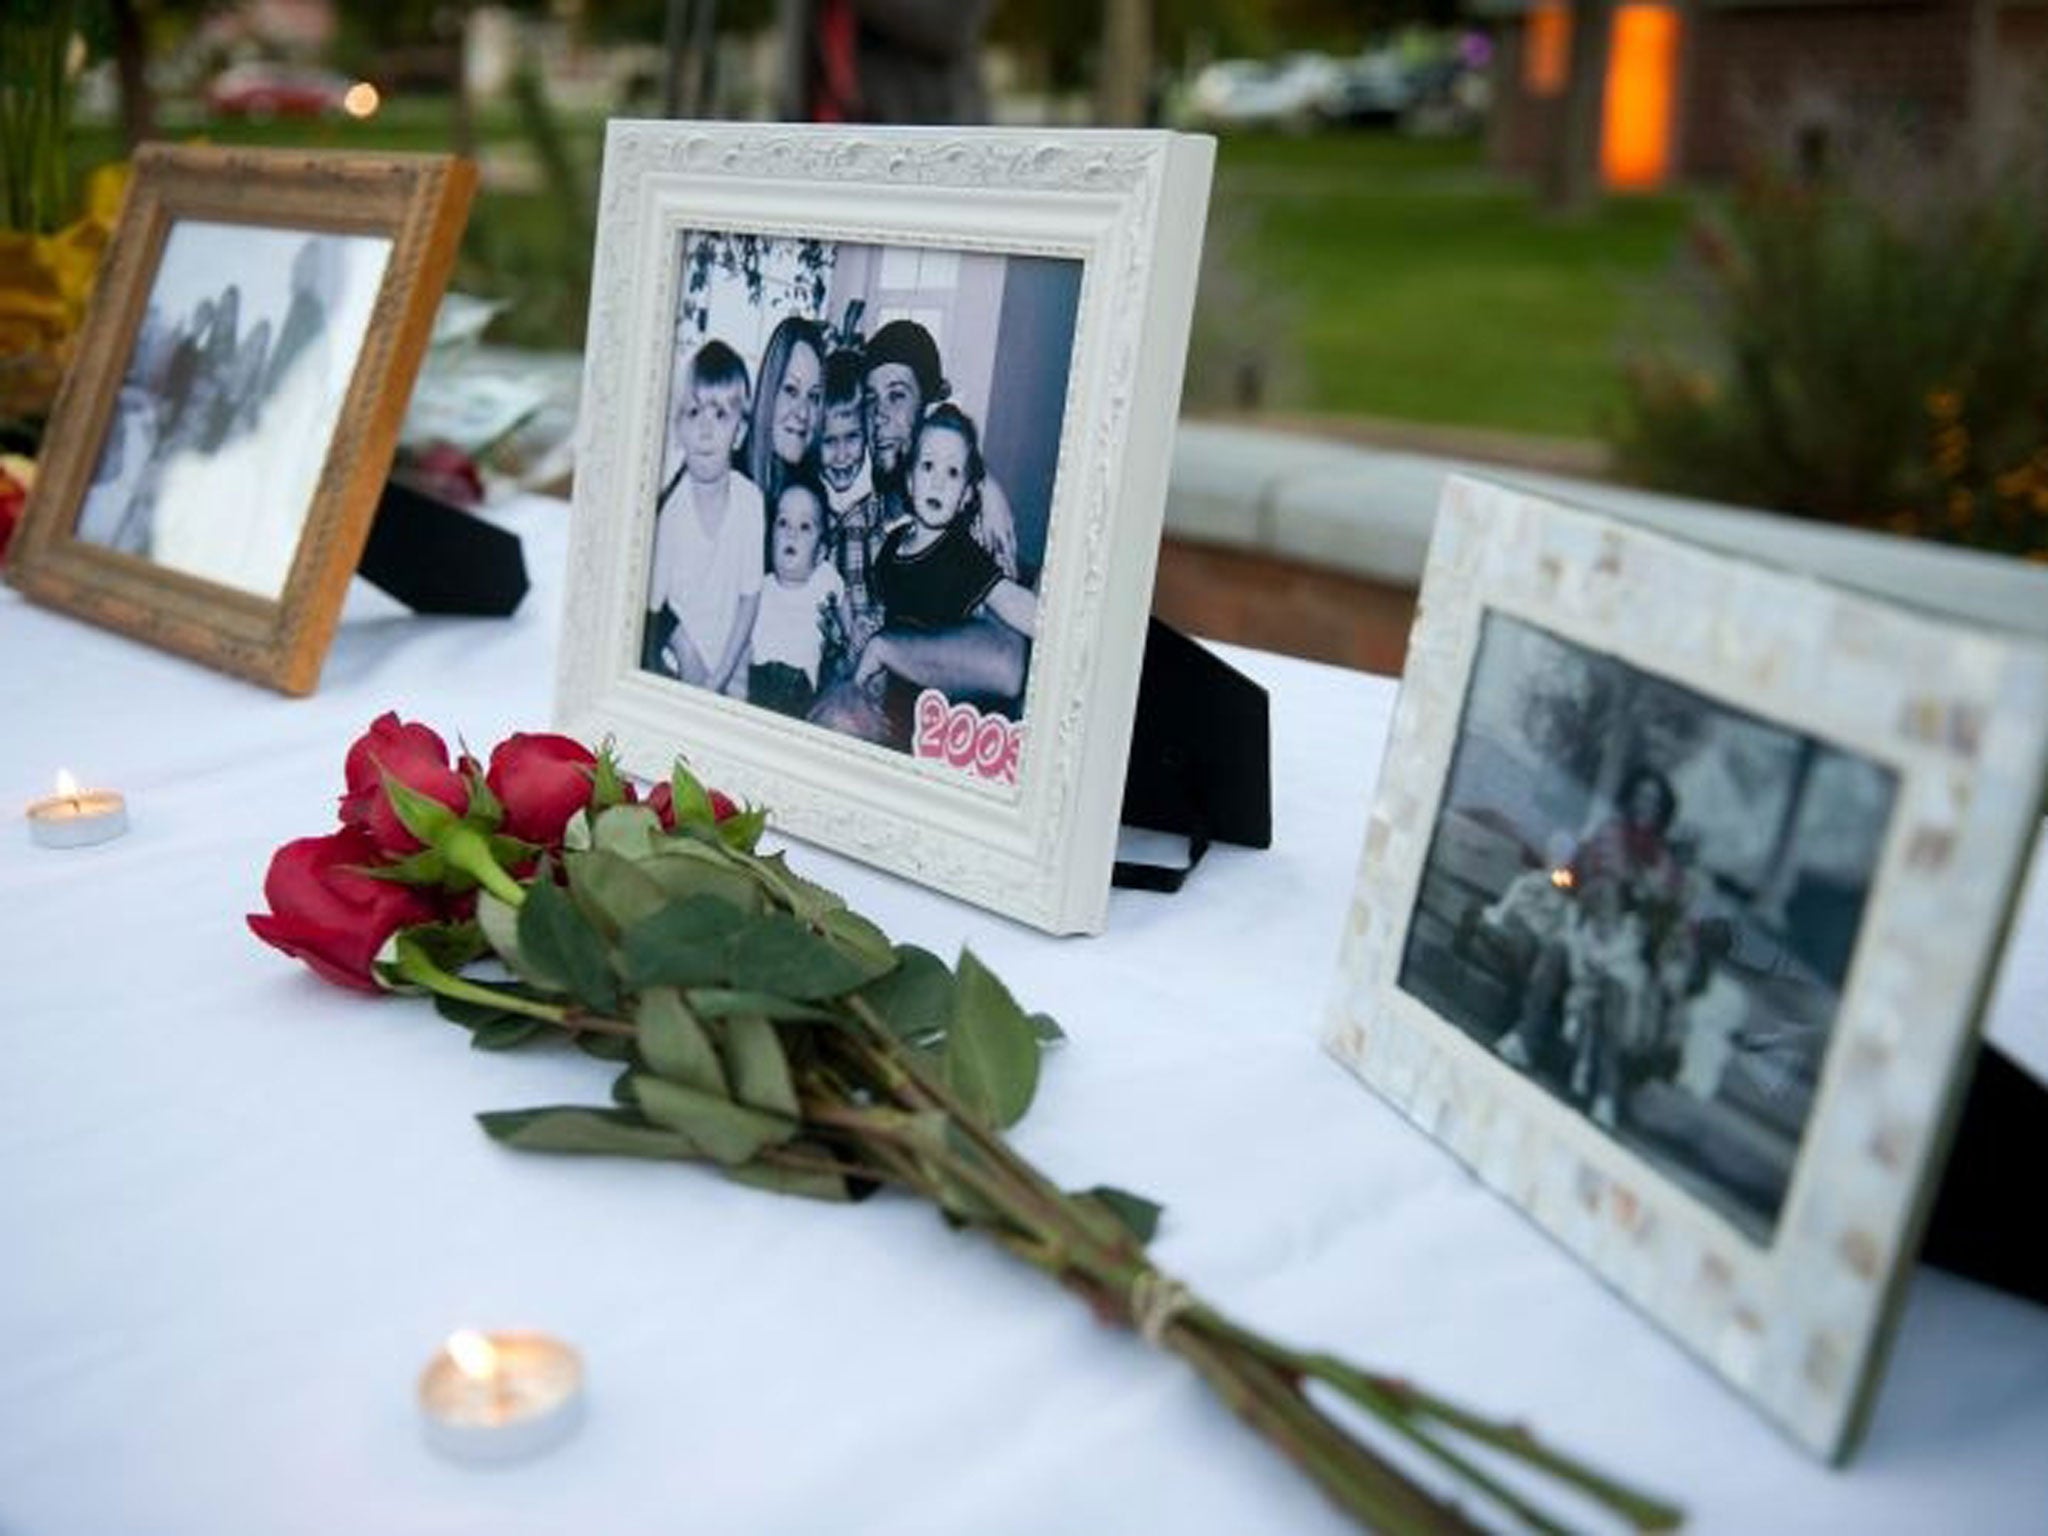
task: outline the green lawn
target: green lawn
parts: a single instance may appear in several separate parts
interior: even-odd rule
[[[1191,406],[1359,416],[1591,437],[1614,393],[1620,342],[1650,283],[1668,269],[1684,225],[1687,204],[1677,197],[1614,200],[1583,221],[1561,222],[1541,212],[1525,188],[1486,173],[1478,143],[1412,141],[1381,133],[1313,137],[1233,136],[1222,140],[1187,397]],[[521,346],[580,347],[589,252],[556,196],[490,185],[478,199],[455,280],[464,289],[514,301],[493,337]],[[172,137],[203,133],[214,141],[436,151],[450,143],[451,118],[444,102],[401,99],[366,124],[175,124]],[[487,157],[531,158],[524,132],[510,109],[498,108],[478,122]],[[601,122],[588,117],[561,120],[567,147],[594,197]],[[83,129],[74,146],[79,164],[93,164],[117,152],[112,128]]]
[[[1261,403],[1267,407],[1580,436],[1593,436],[1614,390],[1622,337],[1647,304],[1650,285],[1668,271],[1684,229],[1688,204],[1676,197],[1616,199],[1581,221],[1561,221],[1541,211],[1525,188],[1486,173],[1477,143],[1420,142],[1353,133],[1312,139],[1230,138],[1222,142],[1212,212],[1212,260],[1228,267],[1225,308],[1248,299],[1266,333],[1278,384]],[[1205,350],[1228,337],[1205,292],[1200,332]]]

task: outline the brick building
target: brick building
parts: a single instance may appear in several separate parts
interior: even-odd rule
[[[1996,132],[1995,116],[2016,98],[2015,83],[2048,74],[2048,0],[1618,0],[1482,0],[1476,9],[1498,21],[1500,49],[1489,153],[1500,169],[1532,173],[1547,164],[1565,124],[1577,18],[1598,18],[1591,65],[1603,78],[1594,148],[1602,182],[1617,191],[1655,187],[1671,178],[1722,176],[1756,149],[1811,160],[1857,129],[1879,123],[1940,143],[1958,132]]]

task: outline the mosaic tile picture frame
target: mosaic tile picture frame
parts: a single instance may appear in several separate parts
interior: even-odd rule
[[[1813,1453],[1846,1459],[1862,1427],[1975,1058],[1977,1022],[2041,810],[2048,751],[2048,650],[1476,480],[1452,478],[1444,495],[1325,1027],[1330,1050]]]

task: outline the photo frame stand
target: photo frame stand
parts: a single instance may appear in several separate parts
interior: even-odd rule
[[[2048,1166],[2048,1089],[1994,1045],[1982,1044],[1945,1170],[1934,1201],[1920,1253],[1924,1262],[2042,1305],[2048,1305],[2048,1245],[2013,1206],[2013,1187],[2020,1170]]]
[[[396,481],[387,481],[358,566],[358,574],[420,615],[508,617],[516,611],[529,587],[521,542],[515,534],[459,508]]]
[[[1178,891],[1215,840],[1263,850],[1271,845],[1270,715],[1266,691],[1183,633],[1152,616],[1148,622],[1121,815],[1125,826],[1186,836],[1190,845],[1187,865],[1176,867],[1118,860],[1112,874],[1115,887],[1170,893]]]

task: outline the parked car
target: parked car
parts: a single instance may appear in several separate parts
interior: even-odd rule
[[[379,101],[374,86],[324,68],[253,61],[229,67],[213,79],[206,91],[207,108],[215,115],[265,119],[280,117],[312,118],[343,114],[365,118],[376,110]]]
[[[1387,46],[1338,63],[1339,82],[1326,98],[1323,110],[1328,121],[1363,126],[1393,126],[1409,134],[1444,135],[1477,131],[1488,109],[1487,76],[1463,50],[1445,46],[1441,48]]]
[[[1211,127],[1308,129],[1326,112],[1329,99],[1342,83],[1342,70],[1325,55],[1302,52],[1275,61],[1225,60],[1209,65],[1197,74],[1187,94],[1183,116],[1193,125]]]
[[[1337,84],[1324,100],[1322,111],[1333,121],[1364,124],[1389,124],[1397,122],[1417,98],[1416,74],[1390,49],[1364,54],[1339,67]]]

